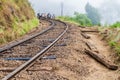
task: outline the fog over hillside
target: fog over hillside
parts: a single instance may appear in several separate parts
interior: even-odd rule
[[[77,12],[85,13],[85,12],[84,8],[87,2],[90,2],[93,6],[97,7],[101,4],[98,4],[103,2],[100,0],[95,1],[91,0],[29,0],[32,4],[33,8],[34,6],[35,12],[49,12],[57,14],[55,15],[60,15],[61,6],[61,2],[63,2],[64,6],[64,15],[73,15],[74,11],[79,11]]]
[[[100,11],[102,18],[102,23],[107,24],[111,24],[117,22],[115,21],[120,21],[120,8],[119,10],[120,6],[120,1],[118,0],[113,1],[115,0],[107,0],[102,4],[101,5],[98,10]]]
[[[64,7],[64,15],[68,15],[69,16],[73,15],[75,11],[82,13],[85,13],[85,6],[87,3],[88,2],[93,6],[98,9],[101,14],[101,22],[105,24],[110,24],[117,21],[120,21],[120,11],[119,7],[120,5],[120,1],[118,0],[28,0],[31,2],[32,6],[37,14],[38,12],[43,13],[53,13],[58,16],[60,16],[61,12],[61,3],[63,3]]]

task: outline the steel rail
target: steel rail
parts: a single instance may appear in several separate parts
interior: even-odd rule
[[[66,26],[66,28],[54,41],[49,45],[41,51],[38,53],[32,58],[17,68],[12,72],[10,73],[1,80],[8,80],[15,76],[16,75],[20,72],[28,67],[34,62],[38,59],[40,59],[38,58],[42,55],[54,45],[62,36],[66,33],[68,29],[68,25],[66,23],[59,21],[62,23]]]
[[[49,26],[50,27],[44,30],[39,33],[29,37],[23,40],[21,40],[18,42],[14,43],[10,45],[8,45],[4,47],[0,48],[0,53],[5,51],[9,49],[19,45],[23,43],[36,37],[43,34],[49,30],[53,28],[54,24],[55,25],[53,21],[48,21],[52,24]]]

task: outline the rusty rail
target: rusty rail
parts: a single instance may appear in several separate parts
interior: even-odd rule
[[[0,48],[0,53],[5,51],[9,49],[19,45],[23,43],[36,37],[43,34],[49,30],[53,28],[54,24],[55,25],[53,21],[48,21],[51,23],[50,27],[37,34],[36,34],[25,39],[21,40],[18,42],[8,45],[7,45],[4,47]]]
[[[67,24],[63,22],[59,21],[62,23],[66,26],[66,28],[54,41],[49,45],[41,51],[38,53],[32,58],[17,68],[12,72],[3,78],[2,80],[8,80],[15,76],[16,75],[23,70],[25,70],[27,68],[34,62],[38,59],[40,59],[38,58],[42,55],[54,45],[63,35],[67,32],[68,28]]]

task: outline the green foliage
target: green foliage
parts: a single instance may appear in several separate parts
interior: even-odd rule
[[[115,49],[118,55],[120,56],[120,45],[115,48]]]
[[[120,28],[120,22],[117,22],[112,25],[109,27],[116,28]]]
[[[84,26],[91,26],[92,24],[91,20],[84,14],[80,14],[77,12],[75,12],[74,15],[75,15],[74,20],[75,21],[81,25]]]
[[[120,46],[117,42],[113,41],[111,41],[110,40],[109,45],[114,48],[118,55],[120,56]]]
[[[33,19],[35,16],[34,12],[31,6],[30,7],[30,2],[29,4],[28,0],[8,0],[10,1],[6,0],[1,0],[0,9],[0,25],[2,28],[6,28],[7,29],[12,27],[12,22],[13,24],[15,19],[17,22],[23,21],[27,19],[28,20]],[[23,17],[24,15],[24,19]]]
[[[1,4],[0,5],[0,44],[7,43],[5,42],[10,42],[10,41],[18,38],[18,37],[23,35],[27,33],[39,24],[39,22],[35,17],[34,11],[33,10],[29,2],[27,1],[29,0],[8,0],[10,1],[6,0],[0,0]]]
[[[84,14],[80,14],[77,12],[75,12],[74,15],[74,17],[66,16],[62,16],[58,17],[58,19],[69,22],[74,23],[81,26],[92,26],[92,23],[90,19]]]
[[[92,6],[88,3],[87,3],[85,8],[86,10],[87,15],[89,19],[91,19],[93,25],[100,25],[100,15],[97,9]]]
[[[73,17],[65,16],[60,16],[56,18],[59,19],[63,21],[73,23],[77,25],[80,25],[78,23],[74,21]]]
[[[115,49],[115,51],[118,55],[120,58],[120,22],[117,22],[113,24],[111,26],[107,26],[106,28],[106,26],[102,28],[104,29],[101,29],[101,33],[103,30],[103,33],[106,29],[107,31],[107,33],[108,37],[107,35],[106,40],[109,44],[114,51]],[[104,36],[106,35],[104,34],[103,34]]]
[[[39,22],[40,21],[36,18],[32,18],[34,19],[23,21],[25,22],[19,22],[19,24],[16,20],[12,25],[12,29],[6,31],[1,29],[0,32],[1,35],[0,36],[1,37],[0,40],[0,44],[7,43],[5,42],[10,42],[10,41],[15,39],[19,37],[24,35],[34,28],[38,26]]]
[[[19,32],[20,37],[21,36],[27,33],[34,28],[37,27],[38,23],[39,25],[39,21],[35,18],[32,20],[26,21],[23,23],[21,23],[22,27],[20,31]]]
[[[34,18],[35,19],[29,20],[27,22],[27,20],[21,23],[14,22],[13,27],[13,31],[19,36],[21,36],[27,33],[38,25],[39,23],[38,19]]]
[[[117,45],[117,43],[113,41],[110,41],[109,44],[112,48],[113,47]]]

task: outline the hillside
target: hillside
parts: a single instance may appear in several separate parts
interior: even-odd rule
[[[0,0],[0,44],[2,44],[10,41],[19,37],[20,36],[24,35],[25,34],[30,30],[37,25],[38,25],[38,21],[35,17],[35,15],[33,9],[31,7],[30,2],[29,4],[28,0],[8,0],[10,1],[6,0]]]

